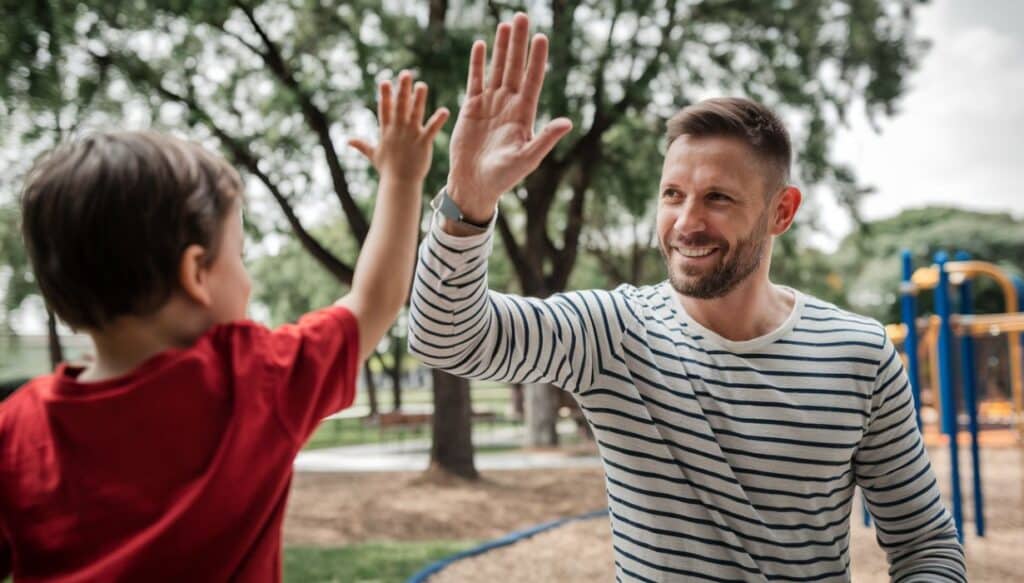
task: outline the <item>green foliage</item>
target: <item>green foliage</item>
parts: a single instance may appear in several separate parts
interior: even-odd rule
[[[21,240],[17,210],[11,205],[0,205],[0,258],[3,258],[3,266],[0,271],[7,271],[0,279],[4,285],[3,294],[3,305],[0,309],[0,321],[4,328],[0,333],[10,333],[9,326],[7,320],[7,314],[18,307],[26,297],[35,292],[36,287],[30,271],[27,255]]]
[[[551,61],[539,116],[568,115],[577,128],[557,149],[546,172],[553,190],[530,184],[502,206],[519,239],[497,245],[556,250],[554,256],[525,255],[550,286],[565,286],[555,271],[569,272],[585,252],[575,252],[576,242],[597,254],[574,284],[656,279],[661,263],[642,224],[651,211],[660,167],[662,123],[682,106],[710,94],[741,93],[778,108],[792,121],[802,177],[809,183],[830,185],[851,212],[868,187],[859,184],[852,170],[832,161],[829,149],[836,126],[857,106],[874,116],[893,114],[905,79],[926,46],[913,35],[913,1],[734,0],[710,2],[574,0],[547,7],[470,0],[461,4],[386,3],[379,0],[267,0],[253,2],[154,0],[7,2],[0,30],[0,120],[16,130],[23,143],[59,139],[80,127],[95,127],[130,118],[131,124],[169,128],[217,145],[249,174],[249,234],[256,240],[293,235],[303,228],[336,259],[350,267],[359,243],[349,207],[345,226],[326,228],[347,196],[365,218],[371,210],[374,176],[357,156],[344,152],[343,135],[372,135],[376,81],[409,66],[432,86],[431,105],[456,106],[464,85],[469,47],[476,38],[489,38],[498,19],[529,8],[536,28],[551,37]],[[273,262],[256,265],[257,298],[269,306],[274,321],[286,321],[340,293],[340,271],[311,256],[309,242],[283,245]],[[785,281],[818,282],[820,259],[779,259],[777,270]],[[499,289],[535,290],[512,263],[502,259],[491,274]],[[447,176],[447,137],[440,138],[426,193],[436,192]],[[572,229],[572,184],[583,185],[585,228],[578,235]],[[628,269],[606,270],[620,256]],[[524,219],[526,208],[541,209]]]
[[[476,543],[465,541],[432,541],[428,542],[383,542],[354,544],[339,548],[325,547],[286,547],[284,551],[283,572],[285,581],[308,583],[349,582],[378,583],[399,583],[406,580],[417,571],[434,561],[469,548]]]
[[[866,224],[863,229],[850,235],[843,241],[831,262],[838,273],[843,274],[847,301],[851,307],[887,322],[899,320],[898,287],[901,271],[901,249],[911,249],[915,267],[931,265],[936,251],[944,250],[951,254],[960,250],[966,251],[975,259],[995,263],[1012,274],[1020,275],[1024,265],[1024,222],[1006,213],[981,212],[947,207],[927,207],[905,211],[891,218]],[[980,313],[997,313],[1005,311],[1001,290],[988,279],[980,279],[976,287],[976,310]],[[921,310],[931,311],[931,293],[920,295]]]
[[[771,277],[773,282],[794,288],[840,306],[848,308],[843,281],[832,257],[818,249],[801,245],[797,241],[796,233],[790,232],[776,240],[772,258]]]
[[[305,313],[331,305],[347,291],[347,287],[321,268],[311,256],[293,239],[283,239],[279,248],[273,252],[268,251],[250,263],[250,274],[254,283],[253,300],[268,307],[270,317],[269,324],[273,326],[295,321]],[[356,251],[347,230],[339,219],[317,228],[314,234],[338,256],[354,259]]]

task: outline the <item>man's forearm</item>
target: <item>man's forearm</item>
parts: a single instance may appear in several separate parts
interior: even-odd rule
[[[599,353],[610,355],[613,342],[606,330],[595,329],[591,314],[601,311],[600,303],[613,310],[611,294],[589,293],[560,294],[544,300],[494,292],[487,289],[487,262],[491,247],[490,236],[464,237],[452,236],[436,225],[421,245],[413,288],[409,324],[409,350],[426,364],[463,377],[509,382],[548,382],[567,390],[576,390],[592,385]]]
[[[429,365],[446,369],[464,362],[462,356],[471,352],[486,340],[486,322],[490,308],[487,299],[487,265],[491,244],[489,236],[477,233],[463,236],[448,233],[439,214],[432,218],[431,228],[420,249],[412,295],[410,319],[410,349]],[[433,221],[440,221],[436,227]]]

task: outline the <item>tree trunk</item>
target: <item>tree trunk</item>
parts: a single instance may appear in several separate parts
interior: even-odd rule
[[[400,411],[402,406],[401,383],[401,364],[403,352],[403,343],[397,338],[392,335],[391,344],[391,353],[392,359],[391,366],[387,369],[391,378],[393,395],[393,411]]]
[[[474,462],[474,448],[472,442],[472,407],[468,380],[434,369],[432,373],[433,397],[432,442],[430,464],[430,471],[440,471],[466,479],[475,479],[479,477]]]
[[[379,414],[377,395],[377,389],[376,384],[370,365],[370,359],[367,359],[364,363],[364,381],[366,385],[367,394],[369,402],[369,416],[375,417]]]
[[[59,363],[64,361],[63,351],[59,335],[57,329],[57,321],[53,312],[48,309],[47,312],[48,322],[48,344],[51,367],[55,369]]]
[[[511,386],[512,396],[512,414],[514,419],[519,420],[525,419],[524,400],[524,386],[520,383],[516,383]]]
[[[526,446],[531,447],[553,447],[558,445],[557,422],[557,414],[560,401],[560,389],[550,384],[526,384],[525,389],[525,405],[527,432]]]

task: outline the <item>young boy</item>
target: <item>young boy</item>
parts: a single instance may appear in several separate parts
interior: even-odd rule
[[[380,145],[351,140],[381,174],[374,218],[355,271],[350,293],[336,303],[274,331],[244,320],[251,285],[242,262],[242,183],[233,168],[197,145],[151,133],[102,133],[56,149],[32,171],[22,197],[23,231],[37,280],[48,303],[66,323],[89,334],[95,342],[96,359],[83,369],[62,365],[52,374],[34,379],[0,406],[0,579],[12,572],[17,581],[279,581],[282,524],[295,455],[321,419],[352,404],[359,367],[393,321],[407,296],[414,260],[423,182],[430,163],[433,140],[449,114],[440,109],[423,125],[427,88],[403,71],[394,97],[390,82],[380,84]]]

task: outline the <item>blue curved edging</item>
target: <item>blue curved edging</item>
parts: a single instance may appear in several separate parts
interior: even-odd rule
[[[428,579],[453,563],[457,561],[475,556],[501,547],[507,546],[540,533],[571,522],[590,519],[608,515],[607,508],[577,516],[559,519],[545,523],[519,531],[511,533],[498,539],[484,543],[476,547],[455,554],[435,562],[408,578],[407,583],[425,583]]]

